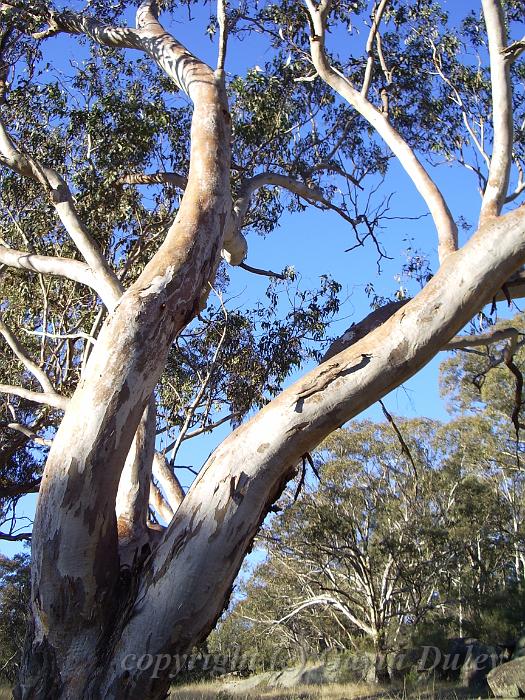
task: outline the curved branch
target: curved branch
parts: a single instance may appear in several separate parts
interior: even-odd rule
[[[460,350],[472,347],[486,346],[497,343],[506,339],[514,339],[523,334],[523,332],[512,326],[504,327],[498,326],[494,326],[494,328],[487,332],[482,334],[456,336],[443,347],[443,350]]]
[[[248,211],[253,193],[259,188],[270,185],[281,187],[312,202],[317,202],[336,211],[347,220],[352,221],[347,215],[325,198],[323,192],[318,188],[310,186],[303,182],[282,174],[270,172],[263,172],[245,180],[242,184],[237,198],[234,204],[233,215],[224,235],[224,249],[223,256],[230,265],[237,266],[244,262],[247,254],[247,242],[241,231],[245,217]]]
[[[253,274],[259,275],[282,280],[286,280],[286,275],[279,273],[274,272],[270,270],[265,270],[251,266],[244,262],[241,262],[239,267]]]
[[[525,50],[525,36],[520,40],[516,41],[509,45],[501,49],[501,52],[507,61],[511,63],[517,60]]]
[[[385,115],[378,110],[364,95],[357,91],[347,79],[330,65],[325,50],[325,24],[330,5],[329,0],[320,3],[316,8],[311,0],[306,0],[312,24],[312,32],[310,40],[312,60],[320,77],[355,108],[376,130],[390,148],[424,199],[436,225],[439,244],[439,258],[441,262],[451,253],[457,251],[458,241],[457,227],[447,204],[437,186],[418,159],[410,146],[392,126]]]
[[[317,596],[302,602],[292,611],[278,620],[274,620],[274,624],[281,624],[290,619],[309,607],[320,605],[325,605],[330,606],[336,609],[346,617],[350,622],[370,636],[373,636],[374,631],[369,625],[353,615],[348,608],[335,598],[328,596]]]
[[[123,287],[115,274],[111,269],[86,227],[80,219],[76,210],[70,190],[65,182],[58,172],[53,169],[41,166],[38,162],[22,153],[7,132],[4,125],[0,119],[0,162],[21,175],[32,179],[40,183],[48,193],[51,200],[63,225],[91,270],[96,282],[97,292],[108,309],[112,310],[122,295]]]
[[[504,53],[507,47],[507,33],[504,14],[500,0],[482,0],[483,13],[487,30],[489,49],[492,96],[493,124],[493,145],[487,185],[483,197],[480,218],[480,224],[487,218],[499,215],[507,195],[512,160],[513,128],[512,87],[510,77],[510,63],[506,58]]]
[[[45,371],[29,357],[25,349],[18,339],[2,320],[0,320],[0,333],[4,338],[11,349],[16,356],[30,373],[35,377],[42,387],[44,391],[50,394],[57,394]]]
[[[38,392],[11,385],[0,384],[0,392],[20,397],[39,404],[44,404],[65,411],[70,401],[70,399],[55,393]]]
[[[25,533],[11,534],[0,532],[0,540],[11,541],[11,542],[22,541],[29,541],[32,537],[32,533]]]
[[[238,223],[241,224],[248,210],[253,193],[258,189],[264,186],[271,185],[278,186],[305,198],[309,200],[324,203],[329,203],[324,197],[323,191],[318,188],[310,186],[305,183],[288,176],[271,172],[263,172],[248,179],[243,182],[240,189],[239,195],[234,204],[234,209]]]
[[[18,483],[7,483],[2,482],[0,485],[0,499],[10,498],[31,493],[37,493],[40,487],[41,479],[38,479],[24,484]]]
[[[87,286],[91,288],[98,293],[96,281],[94,276],[89,266],[85,263],[73,259],[58,257],[39,255],[23,251],[17,250],[0,245],[0,264],[19,269],[23,269],[33,271],[42,274],[46,274],[63,277]]]
[[[37,444],[45,446],[51,446],[53,441],[42,437],[35,433],[33,429],[26,425],[16,422],[11,422],[9,423],[1,424],[0,427],[4,427],[18,432],[22,434]]]

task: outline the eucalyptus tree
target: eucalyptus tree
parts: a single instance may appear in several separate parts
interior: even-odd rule
[[[396,421],[396,431],[387,423],[357,422],[350,430],[338,430],[324,442],[319,459],[320,482],[309,488],[294,506],[289,506],[269,524],[262,537],[269,556],[255,573],[246,599],[241,601],[234,613],[257,621],[273,638],[301,636],[314,642],[318,639],[337,649],[367,648],[373,650],[375,681],[389,682],[388,654],[399,650],[429,612],[447,602],[450,582],[441,574],[454,566],[457,548],[449,547],[449,524],[447,501],[453,494],[457,483],[444,477],[440,467],[448,450],[443,444],[443,430],[441,424],[426,420]]]
[[[515,556],[523,550],[524,510],[513,509],[508,481],[501,474],[513,473],[514,455],[501,450],[513,428],[509,420],[504,427],[484,417],[463,415],[445,424],[424,419],[390,420],[386,423],[355,422],[350,429],[334,431],[315,455],[320,479],[306,486],[295,504],[291,493],[279,502],[283,510],[264,527],[260,541],[266,553],[265,561],[257,566],[224,624],[225,639],[235,631],[245,657],[253,644],[265,645],[265,654],[281,660],[288,653],[297,662],[299,650],[317,658],[324,649],[374,651],[376,680],[389,682],[389,657],[415,644],[427,644],[457,636],[473,636],[492,641],[512,639],[523,626],[523,577]],[[525,502],[515,483],[515,501]],[[222,640],[222,625],[214,637]]]
[[[7,291],[0,333],[20,364],[5,365],[6,429],[36,443],[47,454],[32,537],[32,615],[17,697],[163,697],[169,682],[169,664],[157,674],[129,659],[183,652],[208,634],[227,601],[237,571],[260,525],[303,457],[331,432],[416,372],[450,341],[501,288],[520,293],[519,278],[508,281],[525,261],[523,193],[523,41],[516,32],[525,15],[521,1],[481,0],[484,22],[477,11],[458,25],[435,2],[307,0],[306,5],[241,3],[237,8],[221,1],[205,30],[219,45],[216,69],[207,65],[166,28],[178,11],[172,2],[143,1],[131,26],[128,0],[110,5],[94,0],[81,7],[14,0],[2,3],[0,160],[3,167],[3,241],[0,251]],[[247,231],[270,233],[285,206],[297,210],[309,205],[339,213],[360,244],[369,239],[383,254],[377,236],[384,209],[371,207],[371,194],[394,157],[418,191],[434,222],[441,265],[412,301],[391,306],[344,336],[326,360],[267,403],[288,370],[302,358],[297,336],[262,319],[268,338],[291,353],[275,364],[270,342],[261,343],[271,362],[256,363],[243,374],[232,356],[228,381],[212,383],[227,333],[217,318],[229,314],[221,302],[203,311],[221,287],[219,260],[249,270]],[[249,401],[235,395],[230,413],[235,426],[253,405],[265,406],[231,433],[206,461],[186,495],[154,442],[156,429],[172,432],[175,453],[184,437],[227,418],[236,375],[260,386]],[[451,210],[424,163],[425,154],[437,154],[472,169],[481,197],[478,228],[461,247]],[[268,64],[230,78],[227,69],[243,39],[257,34],[270,50]],[[175,354],[200,313],[211,336],[204,365]],[[303,335],[322,333],[324,313],[314,293],[304,314]],[[79,61],[56,74],[62,41],[79,42]],[[29,449],[25,467],[30,487],[36,489],[38,452]],[[189,382],[172,382],[171,410],[165,389],[186,359]],[[456,340],[453,346],[491,342],[486,336]],[[248,347],[254,340],[238,320],[237,335]],[[329,38],[345,37],[339,54]],[[333,288],[325,290],[330,314]],[[149,516],[150,496],[158,518]],[[497,331],[513,338],[514,328]]]

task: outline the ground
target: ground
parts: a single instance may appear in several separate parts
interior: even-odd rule
[[[491,696],[490,691],[481,693],[451,685],[417,685],[411,689],[401,686],[386,688],[371,685],[341,684],[333,684],[321,686],[303,686],[290,689],[273,689],[266,691],[253,691],[248,695],[233,694],[228,691],[226,685],[222,683],[204,683],[174,688],[170,696],[171,700],[211,700],[212,698],[221,700],[358,700],[470,700],[477,698]]]

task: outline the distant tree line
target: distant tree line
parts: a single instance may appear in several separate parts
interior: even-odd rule
[[[522,420],[522,381],[523,351],[519,348],[510,368],[506,362],[506,343],[488,350],[456,354],[442,365],[441,385],[452,415],[450,422],[394,418],[383,403],[385,422],[360,421],[333,433],[314,457],[317,474],[308,476],[297,501],[291,491],[280,512],[267,523],[258,544],[266,556],[245,584],[232,612],[210,639],[216,651],[243,646],[247,657],[257,658],[259,667],[293,662],[331,650],[366,650],[374,654],[377,681],[389,681],[387,657],[416,644],[442,643],[446,638],[477,637],[492,644],[511,645],[525,625],[525,449]]]

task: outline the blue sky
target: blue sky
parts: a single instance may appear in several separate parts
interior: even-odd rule
[[[415,221],[391,220],[383,233],[383,241],[389,254],[395,256],[393,261],[383,261],[383,274],[377,277],[376,261],[377,255],[371,244],[350,253],[343,252],[354,242],[349,225],[334,212],[322,212],[312,208],[303,213],[283,216],[278,229],[265,238],[253,234],[249,236],[248,264],[261,268],[279,270],[291,264],[300,273],[304,287],[317,285],[321,275],[328,273],[343,285],[342,296],[348,298],[340,313],[341,321],[334,325],[333,335],[361,319],[370,311],[369,300],[365,292],[365,285],[372,281],[378,293],[390,296],[399,284],[394,277],[400,270],[408,239],[412,239],[412,245],[428,253],[435,270],[437,244],[434,226],[429,216]],[[403,416],[425,416],[446,420],[448,416],[439,394],[438,379],[440,356],[407,383],[390,394],[384,401],[391,413]],[[431,169],[456,219],[462,217],[473,225],[477,219],[480,201],[474,176],[459,166],[446,165]],[[392,163],[385,190],[393,192],[391,215],[415,217],[426,213],[424,204],[412,183],[396,163]],[[217,46],[203,35],[203,24],[180,21],[167,26],[173,33],[200,57],[214,65]],[[226,65],[230,72],[241,72],[256,65],[263,65],[269,56],[264,42],[254,38],[243,43]],[[216,445],[230,430],[226,425],[211,435],[185,443],[179,454],[179,462],[199,467]],[[230,271],[232,283],[232,296],[239,293],[248,306],[264,293],[267,282],[238,268]],[[51,49],[58,62],[67,66],[69,59],[79,58],[79,50],[74,39],[59,38]],[[444,2],[454,15],[460,5],[462,14],[471,8],[478,11],[480,3],[470,0]],[[19,550],[21,545],[0,542],[0,551],[10,555]],[[383,420],[381,409],[376,404],[362,416]],[[26,498],[20,509],[30,516],[34,507],[35,497]],[[210,5],[198,11],[199,19],[206,19],[212,10]],[[187,484],[187,474],[181,473],[182,481]]]

